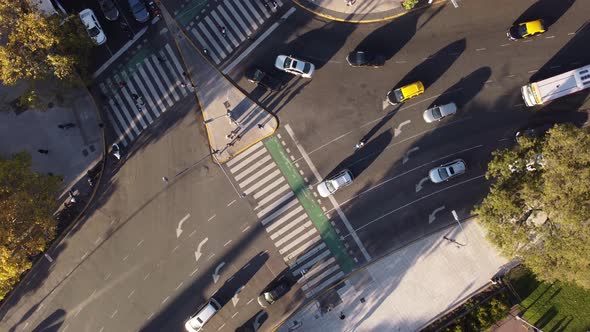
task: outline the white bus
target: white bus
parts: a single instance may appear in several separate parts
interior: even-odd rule
[[[521,88],[522,97],[526,105],[530,107],[547,103],[553,100],[567,95],[581,91],[590,87],[590,65],[586,65],[586,66],[576,69],[548,78],[541,81],[528,84]]]

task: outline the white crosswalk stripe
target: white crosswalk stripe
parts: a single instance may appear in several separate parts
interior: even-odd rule
[[[268,1],[266,5],[260,0],[223,0],[225,1],[215,3],[213,9],[202,17],[195,18],[199,21],[191,25],[190,31],[200,45],[201,49],[207,49],[211,58],[216,64],[220,64],[223,60],[227,58],[259,29],[268,20],[284,5],[283,1],[276,1],[277,9],[272,4],[273,1]],[[220,31],[225,29],[225,35]]]
[[[117,136],[114,142],[126,146],[132,143],[142,132],[148,128],[168,109],[173,106],[184,97],[189,96],[189,90],[180,86],[185,80],[182,74],[184,71],[176,54],[170,44],[166,44],[163,48],[147,55],[144,59],[134,64],[116,71],[111,76],[97,79],[97,85],[104,101],[103,109],[112,125],[114,131]]]
[[[259,142],[230,161],[225,165],[240,188],[255,201],[254,208],[261,224],[265,229],[280,254],[293,273],[304,283],[302,289],[306,296],[310,297],[318,291],[344,275],[338,263],[292,190],[264,144]]]

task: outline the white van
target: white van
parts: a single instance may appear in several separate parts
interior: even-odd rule
[[[220,304],[213,298],[211,298],[208,303],[204,306],[197,312],[189,318],[189,320],[185,323],[185,327],[186,331],[191,332],[197,332],[201,330],[201,329],[210,318],[218,312],[221,308]]]

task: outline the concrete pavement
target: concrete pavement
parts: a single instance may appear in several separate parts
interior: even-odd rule
[[[166,22],[174,38],[187,71],[182,75],[187,86],[192,86],[199,102],[203,117],[203,123],[206,127],[211,153],[219,163],[225,163],[252,145],[273,134],[278,126],[278,122],[274,115],[270,113],[257,104],[231,82],[211,63],[206,49],[200,50],[190,39],[169,14],[166,10],[163,10]]]
[[[501,270],[508,261],[500,256],[485,238],[485,231],[473,219],[463,223],[463,231],[457,227],[447,228],[415,242],[377,261],[366,268],[355,273],[343,283],[324,292],[317,300],[311,302],[282,325],[277,331],[417,331],[437,316],[462,302],[487,285],[491,277]],[[321,304],[323,299],[337,297],[341,300],[337,302],[333,302],[327,307]]]
[[[310,0],[291,0],[304,9],[317,15],[331,20],[355,23],[371,23],[390,20],[409,12],[402,5],[403,0]],[[430,5],[427,0],[421,0],[413,9],[421,8]],[[436,0],[432,2],[444,2],[444,0]]]

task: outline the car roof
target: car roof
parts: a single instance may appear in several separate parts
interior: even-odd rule
[[[402,92],[405,97],[411,96],[424,90],[424,88],[422,82],[418,81],[405,86],[401,87]]]
[[[92,22],[91,16],[94,16],[94,14],[92,10],[88,8],[79,12],[79,17],[85,22]]]
[[[545,29],[543,25],[542,20],[538,19],[538,20],[531,21],[523,23],[526,25],[527,30],[529,33],[533,32],[544,31]]]

